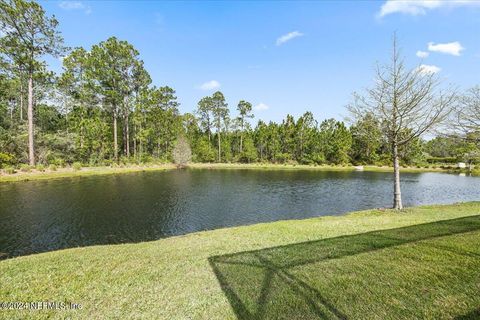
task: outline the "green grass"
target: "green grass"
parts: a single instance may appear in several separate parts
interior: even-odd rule
[[[50,168],[44,171],[39,171],[19,172],[12,174],[0,174],[0,183],[5,182],[13,182],[37,180],[55,179],[86,176],[101,175],[105,175],[127,173],[145,171],[159,171],[177,168],[172,164],[163,164],[161,165],[134,165],[122,167],[90,167],[64,168]]]
[[[442,206],[429,206],[407,209],[400,213],[389,210],[370,210],[342,216],[278,222],[202,232],[145,243],[84,247],[21,257],[0,261],[0,301],[61,301],[82,303],[82,310],[0,311],[1,319],[41,318],[128,319],[133,318],[156,319],[334,319],[475,319],[480,315],[480,202]]]

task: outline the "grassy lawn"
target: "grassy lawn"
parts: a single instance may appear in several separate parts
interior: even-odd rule
[[[0,318],[45,318],[125,319],[134,318],[157,319],[333,319],[479,319],[480,312],[480,202],[443,206],[429,206],[407,209],[401,213],[377,210],[365,211],[337,217],[325,217],[294,221],[286,221],[202,232],[145,243],[101,246],[71,249],[16,258],[0,261],[0,301],[63,301],[83,304],[81,310],[50,310],[28,311],[0,310]]]

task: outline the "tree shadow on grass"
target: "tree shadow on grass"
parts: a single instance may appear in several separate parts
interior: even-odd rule
[[[311,319],[315,318],[338,319],[347,319],[347,315],[340,310],[333,301],[302,277],[295,275],[293,268],[303,267],[320,262],[347,257],[355,255],[441,237],[475,231],[480,229],[480,215],[386,230],[374,231],[361,234],[345,236],[275,247],[264,249],[210,257],[209,262],[216,276],[238,319]],[[478,257],[478,253],[459,250],[455,254]],[[452,250],[450,247],[427,243],[438,250]]]
[[[453,319],[455,320],[476,320],[480,319],[480,308],[479,308],[463,315],[458,316]]]

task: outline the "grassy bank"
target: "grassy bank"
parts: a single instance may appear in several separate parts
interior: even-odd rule
[[[312,165],[290,164],[257,163],[251,163],[247,164],[239,163],[194,163],[189,165],[190,168],[209,169],[254,169],[277,170],[302,170],[335,171],[353,171],[357,170],[355,166],[347,165]],[[422,168],[414,167],[402,167],[401,172],[450,172],[449,170],[438,167],[427,167],[429,168],[421,167]],[[384,172],[393,172],[393,167],[385,166],[378,166],[368,165],[363,167],[363,171]]]
[[[54,171],[47,169],[41,171],[32,169],[28,172],[23,172],[19,170],[12,174],[0,171],[0,182],[7,182],[52,179],[71,177],[127,173],[145,171],[156,171],[167,170],[176,168],[175,164],[152,164],[150,165],[126,165],[115,167],[84,167],[79,170],[76,170],[70,167],[64,168],[59,168]],[[191,163],[188,168],[197,169],[245,169],[268,170],[306,170],[329,171],[356,171],[355,167],[351,166],[317,165],[319,166],[307,165],[283,164],[275,164],[253,163],[249,164],[233,163]],[[440,168],[425,168],[409,167],[407,168],[401,168],[401,172],[451,172],[453,171]],[[364,166],[363,171],[386,172],[393,172],[392,167],[384,166]]]
[[[47,169],[40,171],[33,169],[29,172],[18,171],[13,174],[8,174],[4,173],[0,174],[0,182],[4,182],[27,181],[34,180],[55,179],[71,177],[77,177],[97,175],[104,175],[148,171],[158,171],[174,169],[176,166],[172,164],[162,164],[158,165],[134,165],[114,167],[107,166],[101,167],[83,167],[79,171],[69,167],[65,168],[59,168],[54,171]]]
[[[443,206],[427,206],[409,209],[402,212],[371,210],[338,217],[326,217],[294,221],[286,221],[202,232],[145,243],[76,248],[0,261],[0,301],[61,301],[79,303],[83,306],[78,310],[50,310],[28,311],[0,310],[0,318],[60,318],[109,319],[113,318],[178,319],[306,319],[312,318],[387,319],[475,319],[480,313],[480,202]]]

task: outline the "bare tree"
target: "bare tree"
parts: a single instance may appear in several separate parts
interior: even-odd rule
[[[480,86],[475,86],[460,96],[454,110],[453,115],[447,129],[450,129],[446,135],[463,142],[462,155],[463,160],[468,163],[468,169],[471,171],[473,163],[480,158],[480,153],[479,149],[480,145]]]
[[[187,140],[184,136],[180,136],[178,139],[176,144],[173,150],[173,157],[174,161],[177,165],[182,167],[188,164],[188,163],[191,159],[191,155],[192,155],[190,146]]]
[[[474,133],[478,133],[480,130],[480,86],[477,86],[470,89],[458,99],[459,102],[456,106],[455,111],[453,115],[454,118],[452,123],[454,127],[455,131],[459,132],[465,135]]]
[[[400,148],[406,148],[411,141],[431,130],[448,116],[455,100],[455,92],[451,90],[441,90],[439,79],[436,74],[421,66],[411,69],[407,69],[398,49],[396,37],[394,34],[392,55],[390,63],[385,65],[377,65],[375,84],[372,89],[367,89],[365,95],[354,94],[354,101],[348,108],[352,116],[358,119],[367,114],[371,113],[382,123],[387,140],[391,149],[392,159],[394,170],[394,190],[393,209],[403,209],[402,204],[400,182]]]

